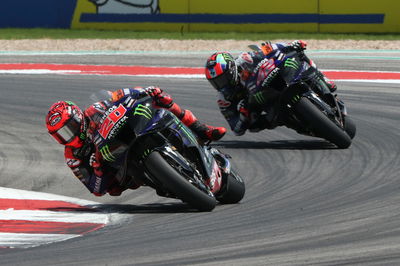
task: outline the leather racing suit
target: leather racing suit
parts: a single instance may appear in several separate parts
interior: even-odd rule
[[[221,138],[226,131],[226,128],[216,128],[200,123],[190,110],[181,109],[179,105],[174,102],[170,96],[162,92],[162,90],[156,87],[143,88],[137,87],[133,88],[122,89],[112,92],[110,100],[103,101],[94,103],[84,111],[84,116],[87,124],[86,137],[82,144],[78,149],[71,146],[65,146],[65,150],[64,154],[66,163],[75,175],[86,187],[90,192],[97,196],[101,196],[107,193],[112,196],[118,196],[126,189],[120,186],[114,172],[110,171],[102,166],[103,158],[102,153],[97,150],[96,142],[99,140],[93,138],[96,132],[101,124],[101,120],[106,111],[112,106],[114,102],[122,102],[129,97],[135,99],[140,97],[145,93],[153,97],[153,106],[167,109],[176,115],[184,124],[190,128],[201,138],[205,138],[208,140],[215,140]],[[128,188],[135,189],[143,184],[138,180],[130,184],[132,185]]]
[[[235,59],[238,71],[239,79],[235,86],[229,87],[218,91],[218,98],[217,103],[221,112],[227,121],[234,134],[239,136],[244,134],[248,130],[251,132],[257,132],[265,128],[272,129],[278,125],[273,122],[276,114],[276,110],[274,110],[274,103],[279,92],[271,88],[271,83],[279,70],[275,64],[275,60],[284,56],[284,54],[293,51],[301,51],[305,49],[306,44],[302,41],[295,41],[291,43],[278,43],[272,44],[269,42],[262,44],[261,49],[242,53]],[[325,77],[321,72],[316,69],[316,65],[308,58],[304,54],[304,60],[308,60],[308,62],[318,73],[332,92],[336,89],[336,85]],[[261,115],[258,110],[265,106],[269,107],[267,114]]]

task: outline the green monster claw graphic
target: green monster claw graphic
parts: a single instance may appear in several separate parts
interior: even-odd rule
[[[100,151],[103,157],[106,161],[112,162],[116,160],[116,159],[112,154],[110,151],[109,147],[110,146],[107,145],[103,146],[100,150]]]
[[[301,97],[299,95],[296,95],[292,98],[292,102],[295,103],[299,101]]]
[[[150,119],[152,118],[152,114],[150,108],[144,105],[140,104],[135,108],[134,113],[134,115],[139,115],[143,116],[148,119]]]
[[[225,60],[226,61],[230,60],[234,60],[233,57],[225,53],[224,52],[223,57]]]
[[[151,152],[151,150],[150,149],[146,149],[146,151],[145,149],[141,157],[143,159],[145,159]]]
[[[291,58],[290,58],[286,60],[284,66],[287,67],[295,69],[298,69],[299,66],[297,61],[295,59]]]
[[[177,130],[181,130],[181,128],[190,139],[191,141],[195,143],[196,141],[197,143],[197,139],[196,138],[191,131],[187,129],[188,128],[184,126],[180,120],[177,120],[179,119],[175,117],[175,121],[178,125]]]
[[[265,100],[263,95],[262,92],[259,92],[254,95],[254,96],[257,102],[257,103],[262,104],[263,104]]]

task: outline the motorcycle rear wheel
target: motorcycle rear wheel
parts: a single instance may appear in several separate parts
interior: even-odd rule
[[[302,120],[306,123],[317,136],[323,138],[336,145],[339,149],[344,149],[348,148],[351,144],[351,139],[345,131],[339,127],[319,110],[319,109],[306,98],[303,96],[295,106],[296,113],[301,116]]]
[[[216,200],[214,196],[207,194],[199,189],[193,185],[186,179],[175,169],[161,156],[159,152],[153,151],[146,159],[144,162],[146,168],[148,172],[162,184],[166,189],[184,202],[201,211],[210,211],[214,209],[216,205]]]

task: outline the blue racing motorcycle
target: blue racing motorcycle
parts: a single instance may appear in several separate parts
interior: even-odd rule
[[[97,145],[105,161],[105,167],[114,171],[120,185],[129,188],[133,182],[140,182],[155,189],[158,195],[166,197],[177,198],[201,211],[211,211],[216,205],[217,201],[226,204],[238,203],[243,197],[245,192],[244,181],[232,166],[229,156],[214,148],[200,143],[194,133],[187,127],[173,114],[167,110],[154,108],[150,97],[145,95],[136,99],[129,97],[121,102],[117,102],[104,114],[100,128],[95,138],[103,140]]]
[[[351,144],[356,132],[356,126],[349,116],[343,101],[333,94],[322,79],[321,73],[311,66],[310,61],[303,52],[293,51],[288,53],[278,52],[269,57],[262,60],[257,67],[257,75],[263,77],[263,84],[259,85],[259,90],[249,101],[250,108],[253,110],[258,110],[257,116],[254,120],[261,124],[267,121],[268,125],[263,127],[272,127],[284,125],[297,131],[298,133],[310,136],[322,138],[334,144],[339,148],[348,148]],[[258,46],[252,45],[248,46],[260,54],[263,53]]]

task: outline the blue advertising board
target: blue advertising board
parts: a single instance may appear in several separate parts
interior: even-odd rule
[[[247,32],[400,32],[400,22],[399,18],[400,0],[382,0],[378,2],[374,0],[337,0],[286,0],[283,5],[281,1],[267,0],[253,0],[247,1],[233,0],[91,0],[2,0],[0,4],[0,28],[55,28],[129,30],[146,31],[195,31],[224,32],[228,31]]]
[[[0,27],[3,28],[70,28],[73,16],[76,8],[77,0],[34,0],[36,1],[28,0],[0,0]]]

